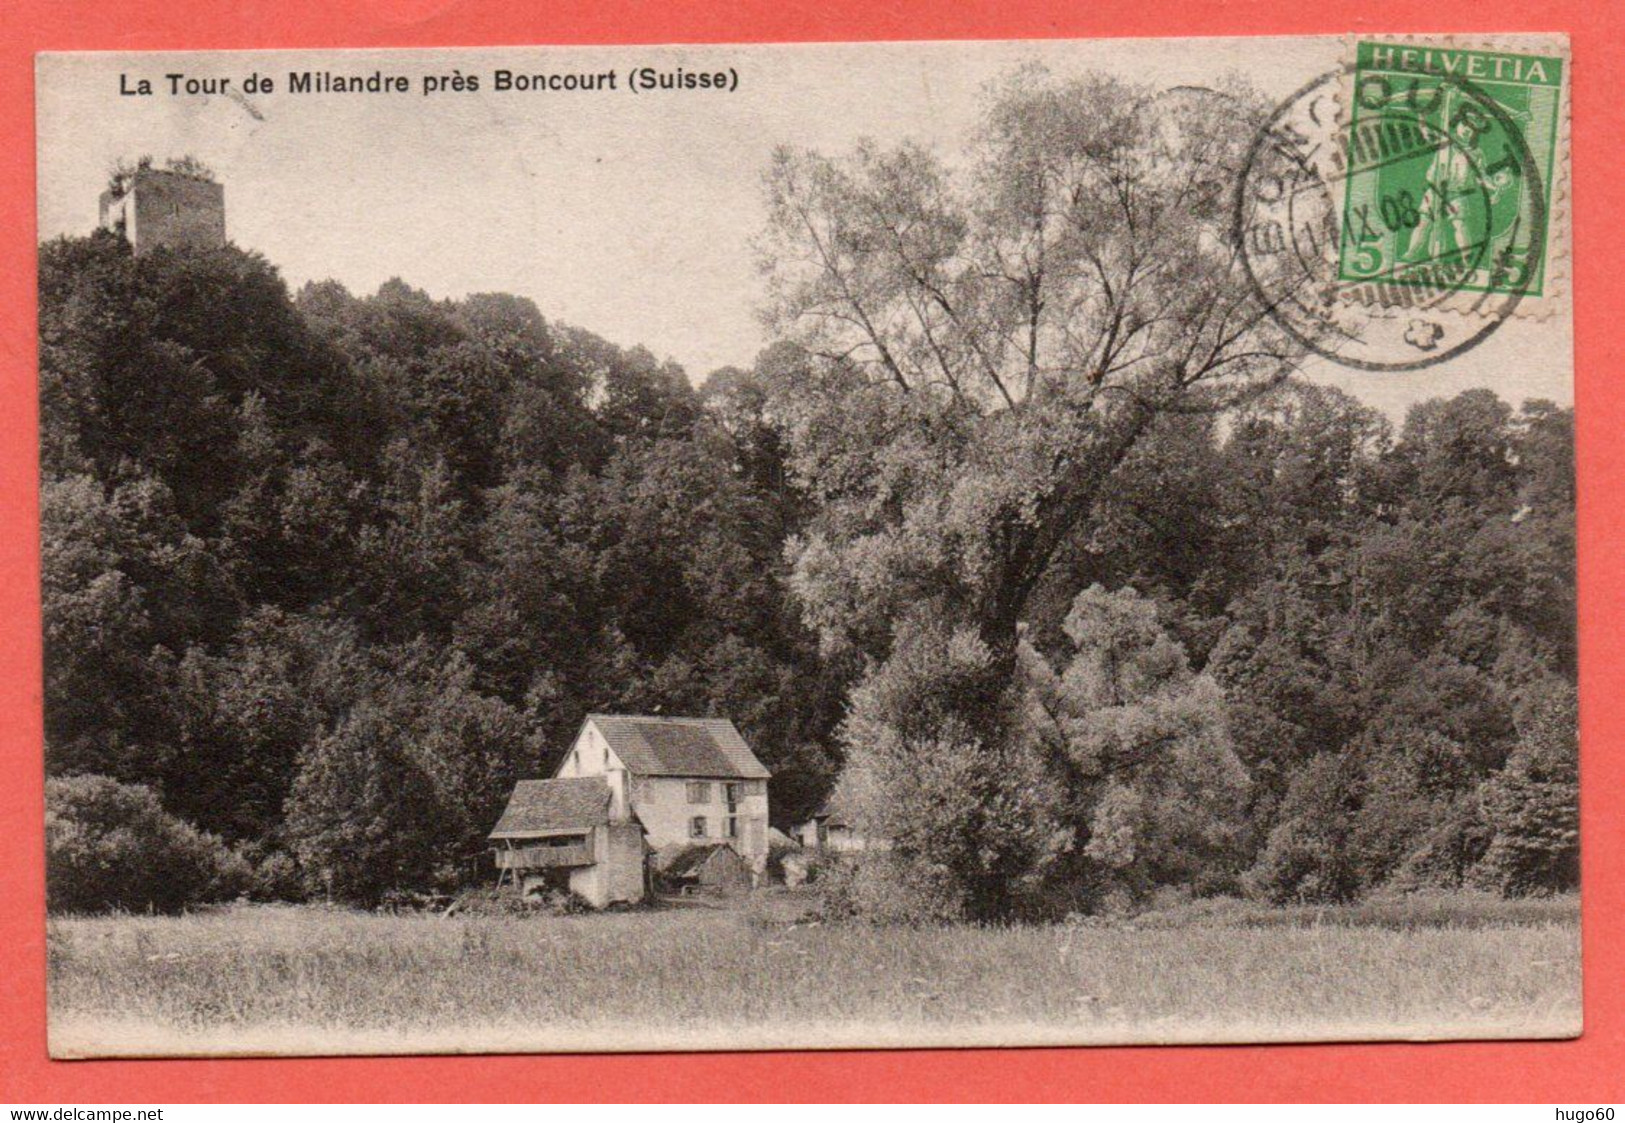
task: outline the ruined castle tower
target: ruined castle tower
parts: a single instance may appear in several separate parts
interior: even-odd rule
[[[137,256],[159,246],[198,248],[214,248],[226,244],[223,184],[180,172],[144,167],[133,172],[125,182],[123,193],[105,192],[100,197],[100,225],[127,238]]]

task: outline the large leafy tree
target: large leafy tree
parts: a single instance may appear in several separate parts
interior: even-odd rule
[[[188,648],[166,681],[173,750],[164,757],[161,785],[171,809],[187,820],[234,841],[270,844],[278,839],[288,797],[305,752],[374,687],[373,672],[355,625],[341,618],[299,615],[263,606],[243,619],[231,642],[214,649],[199,644]]]
[[[175,655],[193,641],[223,637],[239,605],[237,591],[207,542],[187,532],[169,488],[148,476],[136,476],[110,489],[90,476],[76,474],[45,481],[42,491],[42,529],[47,765],[52,773],[97,772],[136,782],[152,782],[163,772],[174,741],[165,697]]]
[[[851,712],[841,730],[848,751],[834,797],[844,815],[865,837],[885,841],[885,849],[867,857],[860,872],[855,901],[863,911],[903,920],[986,918],[1008,914],[1032,900],[1055,829],[1045,795],[1043,761],[1022,739],[990,739],[964,715],[966,697],[985,689],[994,655],[974,629],[928,618],[901,623],[891,657],[874,669],[853,692]]]
[[[1254,300],[1227,232],[1223,194],[1241,157],[1248,95],[1167,96],[1105,78],[1061,82],[1027,69],[993,92],[972,148],[953,166],[912,144],[886,149],[867,143],[842,157],[782,149],[766,176],[770,221],[761,246],[771,284],[770,323],[802,347],[799,362],[777,357],[781,409],[790,430],[794,466],[819,511],[794,549],[796,592],[831,651],[851,646],[881,664],[902,622],[927,616],[973,634],[988,651],[980,675],[958,677],[960,697],[944,711],[953,738],[995,755],[1011,736],[1018,625],[1062,545],[1077,534],[1125,462],[1165,417],[1232,406],[1285,377],[1299,357],[1295,344]],[[970,893],[972,913],[1004,911],[1008,896],[986,878]]]
[[[766,177],[771,221],[762,245],[773,291],[768,317],[781,334],[802,344],[807,361],[781,384],[798,467],[822,508],[801,549],[799,579],[812,616],[833,638],[858,638],[875,615],[894,616],[897,602],[928,594],[950,602],[1008,662],[1016,625],[1061,542],[1084,520],[1113,474],[1161,417],[1233,405],[1291,370],[1298,352],[1251,294],[1226,233],[1222,176],[1240,160],[1238,130],[1219,126],[1247,108],[1244,98],[1159,99],[1148,91],[1101,78],[1062,83],[1025,70],[994,94],[975,144],[956,169],[908,143],[888,151],[866,143],[844,158],[782,149]]]

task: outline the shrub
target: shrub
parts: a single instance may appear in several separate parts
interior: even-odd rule
[[[1294,777],[1281,804],[1280,814],[1257,863],[1246,879],[1253,890],[1275,902],[1335,903],[1353,899],[1361,890],[1362,878],[1351,840],[1353,816],[1359,793],[1354,764],[1334,754],[1323,754],[1311,760]]]
[[[916,925],[953,922],[962,919],[962,905],[950,870],[923,860],[893,853],[871,853],[852,859],[823,864],[818,881],[824,892],[824,913],[828,919],[858,919],[881,925]]]
[[[870,840],[886,840],[892,848],[885,862],[863,862],[856,872],[850,903],[861,910],[876,904],[881,920],[901,919],[900,911],[917,905],[922,911],[912,919],[927,921],[950,915],[976,920],[1007,917],[1018,904],[1019,887],[1040,856],[1048,830],[1039,796],[1044,792],[1043,777],[1026,743],[1010,735],[1007,690],[997,658],[973,629],[923,617],[900,625],[892,653],[857,686],[841,734],[849,750],[832,801],[842,808],[856,831]]]
[[[1484,854],[1489,841],[1489,836],[1476,802],[1467,796],[1444,807],[1436,823],[1413,842],[1410,850],[1385,882],[1386,887],[1401,892],[1460,889],[1466,884],[1470,871]]]
[[[1472,874],[1475,883],[1508,896],[1544,894],[1575,888],[1579,880],[1577,703],[1574,688],[1563,686],[1538,701],[1519,722],[1520,742],[1504,769],[1483,785],[1483,817],[1493,830],[1487,852]]]
[[[116,909],[175,912],[194,905],[235,897],[248,886],[251,874],[248,862],[218,839],[165,812],[155,792],[145,786],[120,783],[99,774],[48,779],[46,787],[47,889],[49,909],[54,912],[95,912]]]
[[[838,877],[853,863],[840,853],[824,849],[811,849],[803,852],[807,883],[820,884],[834,877]]]
[[[782,883],[786,880],[785,861],[786,857],[796,857],[803,853],[802,848],[796,844],[770,840],[766,868],[768,877],[771,882]]]
[[[305,899],[306,895],[301,873],[297,863],[290,854],[280,851],[268,851],[253,862],[253,876],[249,892],[254,899],[265,901],[296,901]]]

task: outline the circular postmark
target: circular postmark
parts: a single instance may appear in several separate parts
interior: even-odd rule
[[[1243,161],[1235,191],[1232,236],[1248,282],[1269,315],[1310,351],[1342,365],[1372,371],[1412,371],[1448,360],[1483,342],[1511,316],[1530,289],[1531,263],[1542,259],[1546,200],[1541,176],[1518,122],[1490,95],[1463,77],[1439,73],[1399,80],[1391,75],[1366,75],[1352,66],[1327,72],[1305,85],[1274,110],[1257,131]]]

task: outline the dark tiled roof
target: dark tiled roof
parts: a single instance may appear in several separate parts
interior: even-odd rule
[[[809,817],[809,821],[822,819],[827,820],[827,826],[834,827],[846,827],[850,825],[847,819],[834,804],[833,797],[825,800],[815,812]]]
[[[506,808],[489,837],[495,838],[569,829],[584,830],[607,823],[611,792],[605,777],[592,777],[546,780],[524,780],[517,783]]]
[[[766,779],[772,774],[755,757],[730,720],[705,718],[670,718],[643,716],[592,714],[588,718],[599,730],[624,765],[634,774],[661,776],[687,776],[715,778]]]
[[[707,864],[719,851],[725,850],[734,853],[731,847],[724,843],[690,845],[676,855],[667,863],[662,872],[664,876],[674,878],[697,876],[701,868]],[[742,860],[735,855],[733,861],[742,865]]]

